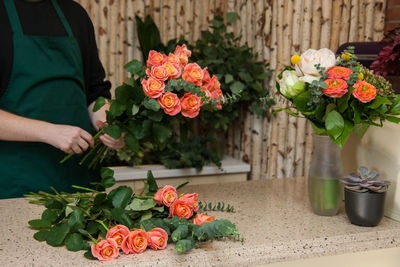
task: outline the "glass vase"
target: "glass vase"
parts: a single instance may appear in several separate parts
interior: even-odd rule
[[[339,181],[339,178],[343,177],[343,165],[340,147],[333,143],[328,136],[314,135],[314,149],[311,166],[309,171],[308,182],[308,193],[310,202],[314,213],[318,215],[327,216],[333,216],[337,214],[342,202],[343,194],[343,188]]]

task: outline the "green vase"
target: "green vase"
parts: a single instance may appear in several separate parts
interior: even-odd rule
[[[339,178],[343,177],[343,165],[340,147],[333,143],[328,136],[314,135],[314,150],[308,178],[308,193],[310,202],[314,213],[323,216],[333,216],[337,214],[342,202],[343,194],[343,188],[339,181]]]

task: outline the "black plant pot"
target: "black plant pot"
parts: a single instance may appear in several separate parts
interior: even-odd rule
[[[381,220],[383,218],[386,192],[381,193],[371,192],[369,191],[361,193],[345,189],[345,207],[346,213],[351,223],[356,225],[363,226],[376,226]]]

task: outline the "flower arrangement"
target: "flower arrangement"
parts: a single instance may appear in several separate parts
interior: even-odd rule
[[[216,220],[214,216],[201,213],[205,210],[199,201],[197,193],[185,194],[178,195],[178,189],[187,184],[187,182],[176,187],[169,185],[159,188],[150,170],[145,185],[144,195],[137,195],[133,193],[132,188],[125,186],[120,186],[112,190],[108,194],[93,189],[74,186],[74,188],[86,191],[88,193],[60,193],[53,189],[55,194],[42,192],[26,195],[26,197],[37,198],[30,203],[43,204],[46,208],[40,219],[28,221],[30,225],[39,231],[34,234],[34,238],[39,241],[45,241],[52,246],[59,246],[64,244],[68,250],[75,251],[86,250],[85,256],[92,259],[96,258],[101,261],[106,261],[114,259],[120,255],[120,250],[124,254],[135,254],[142,253],[149,247],[154,250],[166,249],[167,243],[175,243],[176,252],[182,253],[191,249],[203,241],[226,237],[232,237],[238,239],[239,233],[235,225],[227,220]],[[112,169],[102,168],[102,182],[96,185],[104,187],[111,187],[115,182]],[[233,208],[226,210],[218,204],[217,211],[233,211]]]
[[[173,53],[165,54],[152,50],[149,53],[146,68],[136,59],[125,65],[125,69],[132,74],[128,81],[116,89],[115,98],[109,101],[110,107],[107,113],[107,126],[99,131],[95,136],[95,146],[82,158],[81,165],[91,156],[90,168],[94,167],[103,160],[109,149],[99,141],[99,134],[105,133],[116,139],[123,135],[127,148],[133,152],[140,159],[145,151],[162,151],[168,143],[174,142],[173,133],[173,125],[187,124],[187,120],[197,117],[201,109],[206,109],[212,112],[222,109],[222,105],[225,101],[218,78],[214,75],[211,76],[206,67],[202,68],[196,63],[188,63],[192,52],[184,45],[178,45]],[[106,100],[100,96],[93,107],[95,112],[106,104]],[[61,162],[65,162],[72,154],[65,157]],[[220,165],[219,161],[215,160],[216,165]]]
[[[295,54],[291,59],[293,66],[287,66],[277,77],[277,90],[292,104],[287,108],[283,108],[276,111],[285,110],[292,115],[297,116],[301,114],[310,121],[316,133],[320,135],[328,135],[333,142],[342,147],[351,133],[356,132],[361,138],[370,125],[382,127],[382,122],[386,120],[397,123],[400,119],[396,116],[400,114],[400,96],[395,95],[391,85],[382,76],[376,75],[370,70],[365,68],[357,62],[357,58],[354,54],[354,47],[348,47],[337,59],[331,50],[324,48],[319,50],[309,49],[300,56]]]

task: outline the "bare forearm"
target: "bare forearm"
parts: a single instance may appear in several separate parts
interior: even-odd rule
[[[47,137],[46,133],[54,126],[50,123],[38,120],[31,119],[20,116],[4,111],[0,109],[0,140],[15,141],[23,141],[42,142],[46,142]]]

